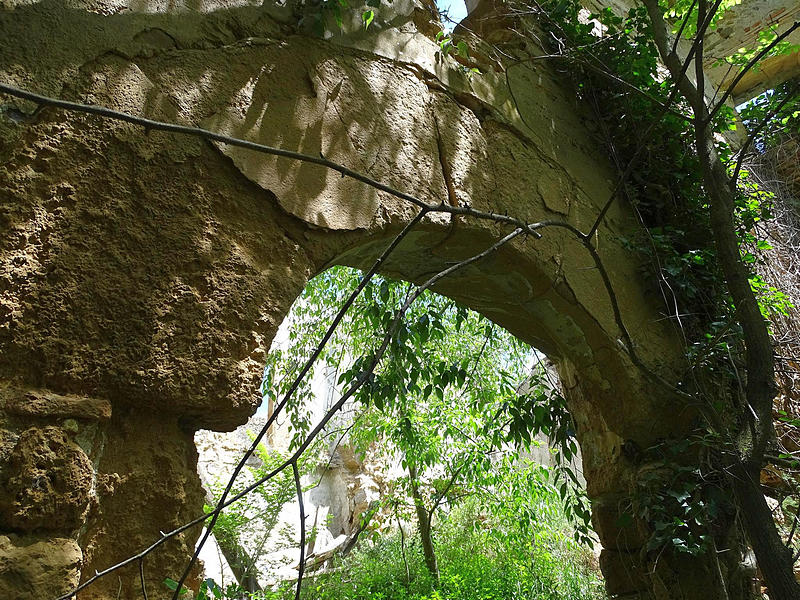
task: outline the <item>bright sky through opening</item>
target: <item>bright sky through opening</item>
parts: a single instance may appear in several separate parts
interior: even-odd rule
[[[449,16],[449,21],[444,21],[443,25],[446,30],[451,31],[457,23],[466,17],[466,6],[464,0],[436,0],[436,4],[440,11],[444,12]]]

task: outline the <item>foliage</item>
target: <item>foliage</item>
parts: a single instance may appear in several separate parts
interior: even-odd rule
[[[197,593],[193,596],[193,600],[236,599],[240,597],[241,590],[237,585],[233,584],[224,589],[216,582],[211,578],[206,578],[201,584]],[[178,582],[170,578],[166,578],[163,583],[168,589],[173,591],[177,589]],[[178,597],[184,597],[188,592],[188,588],[182,587]]]
[[[648,551],[663,551],[666,547],[676,552],[694,556],[715,550],[712,532],[715,523],[724,517],[729,519],[735,512],[735,508],[725,493],[722,474],[718,471],[711,471],[697,466],[696,462],[687,461],[686,457],[709,453],[709,449],[719,444],[719,437],[711,432],[701,432],[691,437],[678,440],[664,440],[647,449],[645,455],[648,467],[641,475],[638,482],[639,488],[631,513],[651,525],[652,529],[646,547]]]
[[[594,115],[602,125],[598,133],[621,173],[632,160],[636,163],[622,190],[623,199],[632,204],[646,229],[642,238],[622,241],[645,258],[643,269],[653,275],[648,279],[657,285],[668,315],[692,338],[700,337],[708,322],[729,312],[723,282],[708,233],[710,225],[698,160],[692,149],[693,133],[690,124],[680,115],[689,113],[684,102],[673,102],[671,112],[664,111],[657,120],[652,117],[670,97],[671,83],[660,74],[658,53],[653,43],[649,20],[643,7],[632,8],[625,17],[616,15],[608,8],[590,17],[600,23],[604,31],[599,41],[593,32],[596,25],[578,17],[582,6],[577,2],[558,2],[543,5],[553,18],[548,26],[561,38],[575,66],[569,71],[577,91],[594,109]],[[630,87],[608,78],[607,72],[644,93],[630,93]]]
[[[464,58],[469,58],[469,48],[465,40],[459,40],[454,36],[444,31],[439,31],[436,36],[436,41],[439,45],[441,53],[445,56],[447,56],[454,51],[460,56]]]
[[[635,166],[623,189],[624,198],[633,204],[647,230],[641,239],[622,241],[647,258],[644,268],[653,273],[667,312],[691,344],[702,344],[711,322],[733,320],[732,308],[711,239],[708,206],[697,156],[693,149],[694,129],[689,117],[690,109],[684,100],[672,98],[672,81],[659,72],[660,59],[652,40],[651,26],[644,7],[632,8],[624,18],[608,9],[581,19],[579,2],[549,2],[542,4],[550,19],[544,23],[560,39],[573,66],[569,73],[579,94],[595,108],[595,116],[603,125],[598,129],[620,171],[633,161]],[[736,218],[745,261],[753,265],[769,246],[755,225],[771,216],[771,194],[745,178],[737,197]],[[760,124],[771,108],[794,89],[788,83],[758,99],[743,116],[750,129]],[[767,315],[784,312],[785,302],[774,289],[765,289],[753,272],[753,285]],[[713,124],[719,134],[737,127],[738,117],[731,108],[723,105]],[[772,119],[774,124],[782,123],[786,128],[797,127],[796,103],[790,103]],[[690,9],[696,11],[696,3],[687,1],[671,3],[670,12],[677,30]],[[717,148],[723,158],[734,159],[725,139],[720,136]],[[736,2],[723,1],[709,27],[713,29],[721,15]],[[682,35],[686,38],[694,34],[695,12],[688,19]],[[767,127],[760,137],[762,143],[774,135],[775,127]],[[604,31],[600,40],[595,34],[596,22]],[[738,333],[733,328],[725,333],[731,339]],[[658,109],[671,101],[670,110]],[[634,87],[643,93],[629,93]]]
[[[740,107],[740,114],[744,124],[750,130],[754,130],[766,120],[767,124],[754,138],[753,146],[759,152],[763,152],[779,143],[784,136],[800,133],[800,111],[797,107],[797,102],[791,100],[791,95],[797,95],[797,88],[798,80],[785,82],[763,93]],[[785,105],[770,117],[770,111],[788,97],[789,99]]]
[[[275,542],[274,535],[281,511],[286,504],[294,499],[296,493],[293,475],[290,470],[283,470],[255,489],[252,494],[224,509],[220,514],[213,531],[218,541],[237,553],[237,567],[241,572],[239,576],[260,579],[266,574],[260,572],[257,564],[265,547],[270,541]],[[236,494],[254,481],[260,480],[273,471],[286,460],[286,456],[277,451],[268,449],[262,442],[256,449],[257,466],[246,466],[246,474],[240,477],[231,493]],[[301,474],[308,474],[316,464],[313,451],[297,462]],[[207,512],[212,510],[221,495],[224,486],[222,482],[218,482],[209,490],[213,499],[204,507]],[[239,585],[225,586],[240,594]],[[292,545],[293,541],[288,539],[281,542],[286,546]],[[230,561],[232,557],[225,556]]]
[[[349,441],[361,454],[377,445],[408,473],[399,481],[394,507],[406,517],[416,512],[423,532],[441,506],[453,505],[458,499],[502,484],[497,478],[498,464],[514,464],[521,451],[529,450],[537,435],[547,437],[555,444],[560,495],[575,522],[576,538],[588,544],[591,538],[588,505],[571,462],[577,453],[574,429],[563,398],[547,379],[547,373],[531,349],[481,316],[441,296],[426,292],[414,303],[398,329],[381,364],[355,396],[357,426],[349,428]],[[334,369],[337,382],[347,387],[363,371],[411,287],[379,276],[368,284],[321,357],[323,368]],[[331,299],[343,297],[359,278],[357,271],[334,267],[310,282],[290,317],[290,345],[271,361],[265,386],[277,398],[296,365],[315,343],[320,330],[331,320]],[[295,414],[290,417],[293,426],[307,432],[308,420]]]
[[[681,387],[720,417],[715,430],[709,430],[711,423],[700,423],[692,445],[665,442],[649,450],[662,468],[641,479],[642,488],[628,517],[637,516],[652,526],[648,550],[698,554],[711,550],[715,525],[728,518],[729,505],[719,499],[725,484],[719,467],[736,454],[737,431],[745,426],[743,381],[745,348],[742,333],[712,240],[708,193],[695,147],[696,130],[691,108],[660,70],[660,58],[652,37],[652,27],[646,9],[636,7],[621,17],[607,9],[583,19],[579,2],[556,0],[541,3],[544,28],[556,42],[552,51],[560,53],[571,67],[568,72],[578,95],[593,107],[599,135],[626,181],[616,202],[628,201],[635,209],[645,229],[642,238],[622,240],[623,244],[644,256],[643,268],[652,273],[667,314],[687,343],[687,368]],[[743,172],[734,196],[734,216],[742,263],[750,269],[750,284],[765,318],[786,313],[790,305],[786,296],[759,277],[755,270],[769,246],[761,224],[772,216],[772,194],[747,178]],[[782,100],[796,97],[797,88],[788,83],[758,99],[744,114],[747,130],[756,132],[756,150],[797,126],[796,102],[787,101],[783,109],[773,115]],[[717,152],[733,174],[739,160],[721,134],[742,127],[734,110],[721,104],[712,122]],[[678,0],[668,6],[675,30],[688,39],[696,34],[697,2]],[[730,59],[732,64],[743,64],[769,43],[765,37],[754,51]],[[709,25],[712,30],[732,2],[725,0]],[[699,467],[688,465],[687,457],[707,456],[708,462]],[[780,46],[773,53],[786,52]]]
[[[404,544],[398,531],[377,539],[374,544],[359,549],[338,564],[334,571],[306,580],[301,597],[310,600],[514,600],[520,599],[562,600],[603,598],[602,583],[588,551],[570,540],[570,523],[563,512],[558,495],[538,465],[522,469],[520,479],[527,477],[532,485],[526,488],[514,487],[516,496],[507,496],[505,490],[498,490],[496,500],[488,505],[476,499],[469,500],[443,518],[439,548],[440,581],[437,585],[425,568],[418,544]]]

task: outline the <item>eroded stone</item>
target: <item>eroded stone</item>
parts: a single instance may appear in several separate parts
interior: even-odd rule
[[[91,497],[93,470],[89,458],[60,428],[51,426],[42,428],[30,428],[20,435],[9,459],[0,504],[0,519],[4,526],[13,530],[32,531],[41,529],[67,531],[77,529],[83,522]]]
[[[19,416],[36,417],[55,419],[85,419],[98,421],[110,419],[111,415],[111,405],[109,400],[71,395],[63,395],[45,391],[35,390],[22,390],[11,387],[0,388],[0,405],[7,413]]]
[[[39,600],[56,598],[73,589],[78,584],[82,554],[80,548],[76,540],[56,537],[45,539],[13,536],[0,536],[0,597],[19,600]]]

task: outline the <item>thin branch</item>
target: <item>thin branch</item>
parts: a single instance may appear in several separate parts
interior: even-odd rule
[[[120,120],[152,129],[188,135],[241,147],[262,153],[284,157],[320,165],[338,172],[421,207],[423,212],[432,212],[470,216],[478,219],[513,225],[524,232],[537,238],[542,237],[538,230],[550,226],[557,226],[568,230],[586,245],[586,240],[591,246],[591,239],[611,204],[620,186],[620,182],[590,232],[586,235],[569,223],[548,220],[535,223],[530,223],[506,215],[476,210],[469,207],[453,207],[445,203],[435,204],[428,204],[409,194],[404,193],[322,157],[316,157],[296,152],[276,148],[220,134],[199,128],[183,126],[134,116],[126,113],[99,106],[81,104],[43,96],[0,83],[0,92],[31,101],[41,105],[47,105],[78,112],[93,114],[112,119]],[[610,286],[610,281],[604,272],[604,280],[612,302],[617,324],[622,324],[615,296]],[[599,257],[591,248],[590,250],[597,265],[601,264]],[[633,352],[633,346],[631,342],[627,346],[629,352]],[[626,340],[631,339],[622,325]],[[643,365],[642,361],[635,360],[637,366]],[[682,394],[678,390],[671,386],[675,393]],[[688,60],[684,64],[684,72],[688,65]],[[675,89],[670,97],[674,98]],[[271,420],[278,412],[277,408]]]
[[[314,489],[320,486],[328,470],[329,470],[336,452],[347,434],[349,433],[366,413],[366,410],[362,410],[355,418],[351,424],[341,430],[341,434],[329,454],[328,460],[325,466],[321,471],[320,477],[314,485],[306,489]],[[337,432],[328,432],[321,437],[324,439]]]
[[[410,573],[405,550],[405,536],[402,525],[395,505],[395,516],[398,524],[398,528],[400,532],[401,540],[401,554],[405,569],[406,577],[406,584],[410,583]]]
[[[692,117],[678,111],[669,107],[669,101],[665,103],[652,95],[605,68],[591,63],[584,59],[573,56],[566,54],[548,54],[532,56],[523,60],[519,60],[508,67],[506,73],[510,67],[523,64],[526,62],[545,59],[570,61],[574,63],[585,67],[597,74],[603,77],[621,85],[630,91],[635,93],[663,110],[665,114],[670,114],[684,121],[688,122],[692,122]]]
[[[295,600],[300,600],[301,586],[304,572],[305,562],[305,541],[306,537],[305,524],[305,514],[303,498],[303,494],[297,462],[295,461],[291,463],[295,484],[299,507],[300,519],[300,539],[299,543],[300,551],[298,580],[295,595]]]
[[[650,123],[647,128],[642,134],[640,138],[642,141],[638,145],[626,168],[620,175],[615,186],[606,203],[586,236],[590,239],[593,237],[602,223],[608,211],[612,206],[614,201],[638,162],[640,156],[645,147],[644,139],[645,141],[650,133],[661,120],[666,112],[674,101],[679,91],[679,86],[677,81],[673,86],[668,97],[660,111]],[[681,74],[685,74],[690,64],[694,49],[694,44],[682,65]]]
[[[395,334],[404,315],[416,299],[426,290],[447,276],[495,252],[504,245],[523,233],[523,229],[517,229],[480,253],[453,265],[435,275],[419,286],[407,299],[402,307],[397,313],[378,350],[375,354],[366,370],[361,372],[356,381],[328,412],[290,458],[272,472],[251,486],[246,491],[254,489],[284,470],[288,466],[295,463],[331,419],[371,376],[387,349],[390,341]],[[222,510],[223,501],[221,500],[213,512],[212,523]]]
[[[148,597],[146,589],[144,570],[144,556],[139,561],[139,570],[141,585],[141,589],[144,600],[148,600]]]
[[[797,511],[795,514],[792,527],[787,540],[787,545],[791,545],[798,523],[800,519],[800,511]]]
[[[697,0],[692,0],[692,3],[683,19],[679,29],[676,35],[671,49],[671,53],[675,53],[679,42],[683,32],[690,19],[692,13],[697,2]]]
[[[444,489],[437,496],[431,507],[430,511],[428,511],[429,519],[432,519],[434,513],[442,501],[454,484],[460,474],[468,463],[465,461],[454,471],[450,479]]]
[[[715,1],[711,8],[707,10],[706,18],[698,20],[699,25],[692,44],[692,48],[696,50],[696,45],[704,40],[705,33],[712,22],[715,15],[721,5],[722,0],[715,0]],[[675,46],[673,46],[672,53],[675,53]],[[700,62],[701,66],[703,62],[701,58]]]
[[[704,31],[703,27],[707,22],[710,23],[713,13],[709,14],[707,20],[707,0],[699,0],[697,17],[698,29],[694,42],[695,54],[695,79],[697,88],[701,94],[704,94],[705,86],[705,77],[703,61],[704,47]],[[703,122],[697,121],[696,128],[702,130]]]

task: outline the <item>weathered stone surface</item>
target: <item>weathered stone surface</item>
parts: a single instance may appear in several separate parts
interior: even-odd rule
[[[70,591],[78,582],[82,556],[80,548],[75,540],[56,537],[45,539],[13,536],[0,536],[0,597],[19,600],[39,600],[56,598]]]
[[[197,476],[197,452],[193,443],[193,432],[181,426],[176,418],[170,414],[159,415],[121,407],[113,417],[106,431],[107,441],[97,464],[98,478],[97,485],[98,505],[78,537],[83,550],[82,581],[94,573],[128,557],[132,549],[146,547],[161,537],[161,531],[170,531],[198,516],[201,512],[205,495]],[[148,558],[145,565],[149,598],[163,598],[168,591],[162,584],[164,577],[179,577],[193,548],[194,541],[200,530],[196,528],[164,544]],[[134,564],[99,582],[81,593],[80,600],[104,600],[115,597],[121,588],[121,598],[138,598],[141,594],[138,565]]]
[[[636,553],[623,552],[603,548],[600,557],[600,565],[607,582],[607,591],[613,596],[635,594],[646,591],[649,587],[648,582],[644,574],[646,568],[637,557]]]
[[[10,414],[18,416],[37,417],[53,419],[67,419],[74,418],[92,420],[96,421],[109,419],[111,415],[111,404],[108,400],[87,397],[57,394],[45,391],[22,390],[11,387],[1,387],[0,392],[0,409]]]
[[[74,530],[82,525],[89,505],[93,480],[93,468],[87,456],[60,428],[55,427],[30,428],[20,435],[8,461],[0,498],[0,521],[3,527],[13,530],[33,531],[42,529],[66,531]]]

